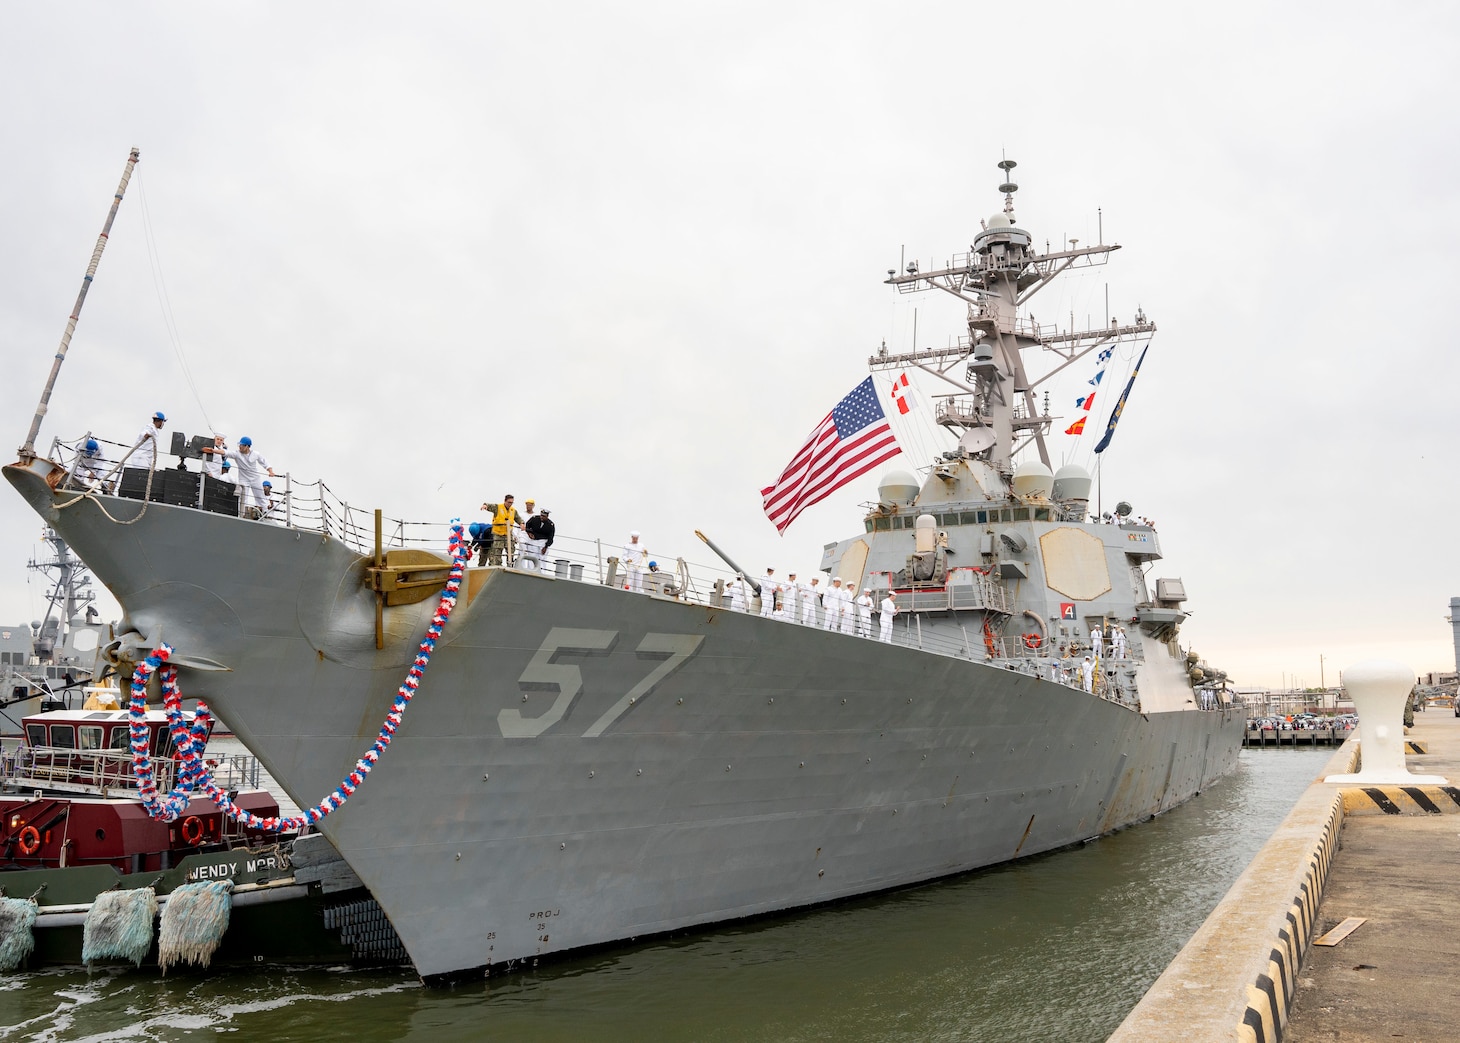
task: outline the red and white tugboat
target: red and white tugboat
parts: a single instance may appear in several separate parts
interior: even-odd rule
[[[403,963],[406,954],[377,904],[322,835],[281,834],[247,829],[223,814],[209,798],[200,796],[172,823],[150,818],[137,792],[129,713],[121,709],[69,709],[37,713],[23,718],[23,739],[0,750],[0,897],[35,902],[32,947],[22,966],[82,963],[84,930],[94,902],[103,892],[150,888],[164,910],[170,893],[185,884],[228,881],[231,895],[211,964],[305,963],[316,962]],[[264,818],[280,815],[277,799],[260,785],[260,767],[252,754],[208,752],[209,765],[218,784],[227,789],[235,805]],[[180,767],[165,711],[148,709],[144,721],[156,783],[170,789]],[[21,928],[0,915],[0,935]],[[153,940],[145,962],[158,961],[158,941]],[[5,954],[7,938],[0,937],[0,958]]]

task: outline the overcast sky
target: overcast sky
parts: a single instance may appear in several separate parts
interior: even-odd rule
[[[1121,243],[1110,264],[1035,299],[1039,320],[1101,324],[1105,310],[1126,321],[1139,305],[1160,328],[1103,467],[1103,495],[1156,520],[1167,557],[1152,574],[1183,577],[1193,612],[1182,638],[1241,685],[1316,684],[1350,662],[1383,655],[1422,671],[1454,668],[1447,599],[1458,592],[1454,298],[1457,264],[1457,11],[1451,3],[1206,5],[1105,3],[359,4],[1,4],[0,347],[11,445],[22,440],[130,146],[143,152],[46,418],[40,443],[93,430],[127,442],[159,408],[178,430],[250,435],[276,470],[326,481],[350,502],[414,520],[448,519],[508,490],[552,506],[561,534],[620,542],[637,527],[655,555],[713,561],[692,533],[701,528],[749,568],[815,569],[824,543],[861,532],[861,503],[876,498],[876,473],[805,512],[782,538],[762,515],[759,495],[833,403],[860,381],[875,347],[918,347],[943,346],[962,326],[957,302],[897,294],[881,283],[902,254],[942,264],[1000,207],[998,159],[1017,159],[1017,219],[1037,240]],[[0,489],[0,623],[39,615],[43,588],[24,568],[40,529],[33,514],[8,488]],[[950,444],[922,409],[900,426],[908,469]],[[1051,410],[1069,417],[1094,360],[1056,383]],[[1094,439],[1054,434],[1055,460],[1090,464]],[[158,264],[181,348],[174,346],[159,298]]]

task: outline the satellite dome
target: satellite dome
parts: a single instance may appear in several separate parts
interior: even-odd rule
[[[1048,498],[1052,490],[1054,479],[1049,467],[1038,460],[1030,460],[1020,464],[1015,470],[1013,477],[1013,486],[1015,495],[1026,498]]]
[[[1009,215],[1003,212],[998,212],[991,216],[986,223],[989,229],[1009,227],[1013,227],[1013,221]]]
[[[920,489],[920,485],[917,479],[912,473],[901,470],[888,471],[881,479],[878,488],[880,501],[886,504],[909,503],[915,499]]]
[[[1081,501],[1088,502],[1091,485],[1091,476],[1082,466],[1068,463],[1055,472],[1052,495],[1055,500],[1066,501]]]

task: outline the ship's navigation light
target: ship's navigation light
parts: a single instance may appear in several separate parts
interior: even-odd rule
[[[887,273],[889,277],[895,277],[897,273],[896,274],[896,269],[888,269]]]
[[[918,270],[918,265],[916,261],[907,263],[906,270],[908,274],[917,274]]]

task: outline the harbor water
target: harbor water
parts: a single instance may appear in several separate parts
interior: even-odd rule
[[[453,989],[425,989],[410,973],[261,967],[254,972],[157,974],[155,970],[58,970],[0,976],[0,1040],[187,1040],[237,1032],[243,1040],[455,1040],[916,1041],[1098,1041],[1106,1039],[1207,915],[1333,753],[1328,748],[1243,750],[1237,771],[1187,804],[1146,823],[1077,847],[935,884],[821,909],[620,947]]]

